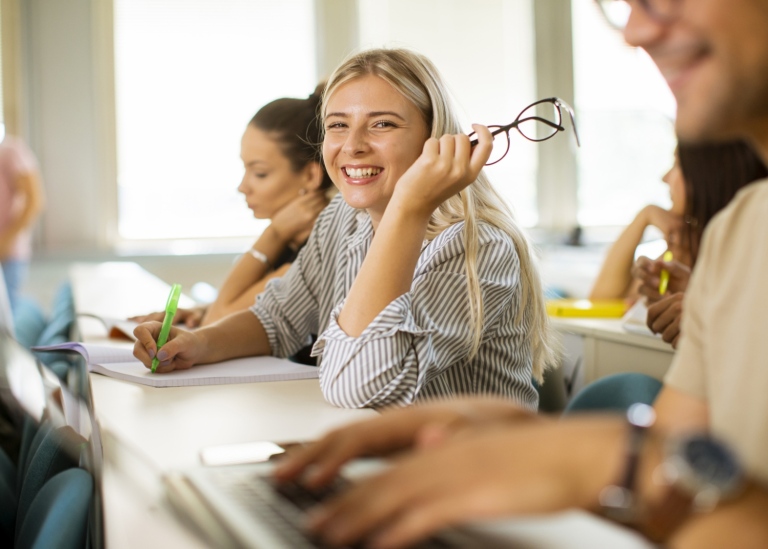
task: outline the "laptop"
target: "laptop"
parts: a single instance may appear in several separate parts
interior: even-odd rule
[[[358,460],[345,468],[344,476],[327,488],[315,491],[311,491],[296,483],[278,484],[271,479],[273,463],[269,462],[222,466],[200,467],[180,473],[169,474],[165,478],[168,499],[181,517],[201,531],[215,547],[251,548],[288,548],[295,549],[328,547],[308,536],[302,527],[309,509],[345,488],[351,478],[357,478],[382,467],[381,460]],[[509,547],[509,540],[489,533],[451,529],[413,547],[427,549]]]

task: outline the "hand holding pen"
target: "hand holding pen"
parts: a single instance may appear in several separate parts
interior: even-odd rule
[[[158,349],[162,348],[167,341],[173,322],[176,312],[181,291],[181,284],[173,284],[166,304],[165,315],[157,342]],[[160,362],[157,356],[152,359],[151,372],[155,373]]]
[[[197,362],[197,351],[200,347],[194,333],[185,331],[173,326],[173,322],[181,289],[180,285],[174,285],[169,296],[166,306],[166,313],[162,324],[156,320],[143,323],[136,327],[134,331],[137,340],[134,346],[134,355],[148,368],[154,373],[165,373],[178,369],[188,369]]]
[[[666,271],[668,275],[665,293],[677,293],[686,291],[691,272],[691,268],[677,260],[666,261],[662,258],[655,260],[645,257],[640,257],[635,262],[632,268],[632,277],[641,281],[641,285],[638,290],[640,294],[646,297],[651,304],[664,297],[660,292],[662,284],[662,271]]]

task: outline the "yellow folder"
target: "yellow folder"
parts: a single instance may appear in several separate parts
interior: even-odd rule
[[[618,318],[623,316],[627,309],[627,303],[622,299],[601,299],[597,300],[581,299],[552,299],[546,301],[547,312],[549,316],[564,317],[589,317]]]

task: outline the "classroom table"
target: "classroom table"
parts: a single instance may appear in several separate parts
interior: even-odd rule
[[[609,375],[627,372],[643,373],[662,381],[674,357],[674,348],[659,337],[628,332],[623,328],[621,319],[605,318],[579,318],[551,317],[552,326],[559,337],[564,351],[562,373],[573,395],[585,385]]]
[[[200,548],[208,546],[194,528],[173,512],[166,500],[161,480],[163,473],[199,465],[199,451],[205,447],[258,440],[297,441],[314,439],[330,428],[352,421],[374,416],[373,410],[351,410],[335,408],[323,399],[317,380],[169,388],[159,389],[125,382],[91,373],[89,378],[95,418],[100,428],[103,459],[97,480],[103,500],[104,542],[108,549],[137,548],[147,549],[175,547]],[[117,317],[157,310],[165,301],[169,286],[134,263],[115,262],[102,264],[75,264],[70,271],[76,311]],[[567,549],[602,547],[637,549],[652,547],[635,534],[579,511],[573,511],[551,517],[518,519],[496,523],[489,528],[509,534],[515,547]],[[79,337],[85,342],[103,342],[106,338],[105,327],[92,319],[80,316],[77,323]]]

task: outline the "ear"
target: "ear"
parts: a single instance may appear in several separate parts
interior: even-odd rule
[[[304,179],[303,188],[307,190],[315,190],[319,189],[322,183],[324,174],[322,166],[317,162],[311,160],[304,168]]]

